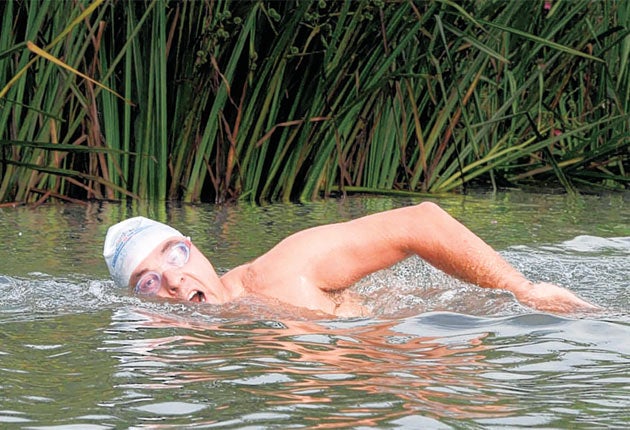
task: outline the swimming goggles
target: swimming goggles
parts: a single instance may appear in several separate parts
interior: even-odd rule
[[[185,240],[176,242],[169,246],[163,255],[162,272],[175,268],[182,268],[188,261],[190,256],[191,246],[190,237]],[[147,272],[139,279],[134,288],[134,293],[144,295],[154,295],[160,290],[162,283],[162,273],[154,271]]]

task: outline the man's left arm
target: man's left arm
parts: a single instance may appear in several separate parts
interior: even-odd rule
[[[289,282],[289,287],[300,286],[314,286],[327,291],[347,288],[370,273],[386,268],[414,254],[450,275],[485,288],[498,288],[510,291],[523,303],[540,310],[562,312],[593,307],[566,289],[549,284],[533,284],[480,238],[435,204],[426,202],[419,205],[396,209],[371,215],[343,223],[320,226],[302,231],[288,237],[253,263],[265,284],[277,286]]]

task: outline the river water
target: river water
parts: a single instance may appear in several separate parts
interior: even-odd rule
[[[143,300],[113,286],[101,256],[106,227],[125,217],[142,214],[167,222],[190,236],[221,272],[259,255],[286,235],[303,228],[420,202],[412,198],[360,197],[301,204],[198,206],[133,204],[52,205],[0,209],[0,407],[0,428],[48,429],[173,428],[547,428],[628,428],[630,422],[630,201],[627,195],[569,197],[512,192],[495,195],[450,196],[432,199],[479,234],[531,279],[559,283],[604,308],[597,314],[560,316],[535,312],[518,304],[509,293],[481,289],[453,280],[415,257],[363,280],[353,288],[373,310],[371,318],[323,319],[247,299],[224,307]]]

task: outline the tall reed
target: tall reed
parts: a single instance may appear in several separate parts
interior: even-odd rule
[[[338,192],[460,192],[471,186],[495,187],[552,184],[573,193],[585,188],[628,189],[630,70],[630,2],[552,1],[513,2],[493,1],[292,1],[230,1],[178,2],[162,0],[73,2],[0,2],[0,144],[2,148],[0,201],[35,201],[51,197],[111,199],[134,198],[197,201],[312,199]]]

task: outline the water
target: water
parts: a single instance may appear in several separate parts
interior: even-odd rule
[[[4,241],[0,256],[0,428],[415,428],[626,428],[630,423],[630,227],[627,195],[576,198],[513,192],[496,196],[441,197],[437,202],[487,240],[531,278],[561,284],[605,308],[600,314],[559,316],[533,312],[519,305],[508,293],[480,289],[451,279],[415,258],[361,281],[354,289],[368,301],[374,315],[368,318],[324,320],[293,310],[245,299],[225,307],[140,300],[113,286],[101,257],[102,240],[107,227],[120,218],[143,213],[168,222],[191,236],[221,271],[257,256],[287,234],[312,225],[341,220],[416,202],[409,199],[355,198],[298,205],[238,206],[187,206],[53,205],[36,208],[0,209],[0,233]]]

